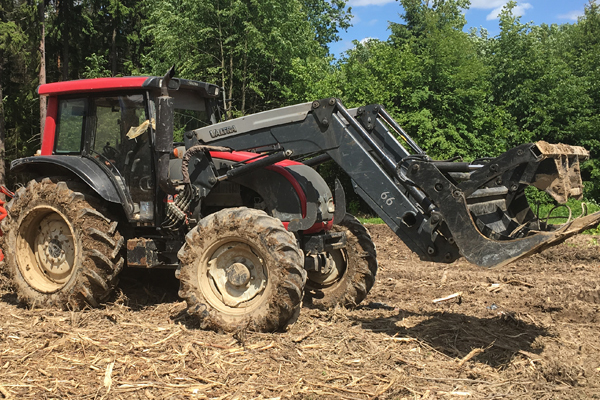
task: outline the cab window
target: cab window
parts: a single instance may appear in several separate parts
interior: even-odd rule
[[[99,97],[93,99],[93,104],[95,111],[95,130],[94,141],[91,149],[95,154],[100,154],[111,161],[121,169],[128,151],[133,147],[141,140],[147,142],[146,130],[142,131],[138,137],[132,137],[131,130],[140,127],[146,120],[144,98],[142,94],[136,95],[121,96]]]
[[[183,141],[183,133],[192,130],[204,127],[213,123],[206,107],[206,99],[193,91],[181,90],[171,94],[174,98],[174,141],[177,142]]]
[[[55,133],[56,136],[55,153],[59,154],[80,153],[83,140],[83,132],[85,119],[87,112],[86,99],[68,99],[59,101],[58,118]]]

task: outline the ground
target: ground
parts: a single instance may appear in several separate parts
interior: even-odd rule
[[[338,309],[327,312],[304,308],[297,323],[284,333],[263,334],[240,331],[233,335],[202,331],[185,312],[185,304],[177,298],[177,282],[170,272],[129,271],[123,275],[117,295],[105,308],[76,312],[27,309],[15,304],[16,297],[5,287],[0,294],[0,399],[207,399],[451,399],[470,398],[567,399],[600,398],[600,250],[593,236],[580,236],[547,251],[501,268],[489,270],[473,266],[463,260],[447,265],[420,262],[385,225],[369,225],[377,249],[379,262],[378,280],[363,305],[353,311]],[[461,295],[435,304],[433,300],[455,294]]]

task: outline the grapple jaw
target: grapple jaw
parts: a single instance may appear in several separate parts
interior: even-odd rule
[[[469,172],[453,172],[451,168],[439,169],[434,162],[418,161],[419,168],[408,168],[411,181],[421,183],[420,187],[434,203],[443,217],[443,222],[438,229],[448,240],[456,243],[461,254],[472,263],[487,267],[503,265],[541,251],[546,248],[560,243],[569,237],[600,224],[600,212],[568,221],[562,225],[551,224],[549,217],[537,216],[531,209],[524,192],[526,187],[533,186],[550,194],[558,203],[563,204],[571,197],[580,199],[584,191],[580,173],[580,162],[589,158],[589,152],[582,147],[548,143],[541,141],[516,147],[496,158],[477,161],[469,164]]]
[[[542,161],[538,167],[536,172],[535,179],[531,184],[537,188],[545,191],[555,199],[559,204],[565,204],[570,197],[577,199],[581,199],[583,195],[583,185],[580,173],[580,162],[589,159],[589,153],[585,148],[578,146],[572,146],[561,144],[551,144],[543,141],[535,142],[533,149],[539,151],[539,157]]]

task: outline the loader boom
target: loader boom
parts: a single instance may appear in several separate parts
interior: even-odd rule
[[[593,214],[558,227],[538,218],[528,206],[523,190],[530,185],[545,190],[563,204],[570,197],[582,197],[582,184],[579,172],[579,162],[588,158],[589,153],[581,147],[549,144],[543,142],[521,145],[493,159],[484,159],[470,163],[432,160],[402,129],[380,105],[371,105],[350,110],[346,109],[339,99],[332,98],[278,109],[223,122],[185,133],[186,149],[196,145],[228,147],[233,150],[277,151],[298,160],[319,156],[319,160],[332,159],[351,177],[355,190],[371,208],[421,259],[436,262],[452,262],[462,255],[474,264],[489,267],[505,264],[561,241],[600,222],[600,213]],[[317,209],[312,209],[304,219],[317,220]],[[401,145],[395,137],[400,138],[406,146]]]

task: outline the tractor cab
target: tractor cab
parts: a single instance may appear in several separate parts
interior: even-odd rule
[[[156,159],[154,150],[156,125],[156,99],[160,94],[161,77],[126,77],[122,78],[104,78],[52,83],[39,86],[39,95],[48,97],[48,109],[40,157],[16,160],[12,167],[15,172],[19,172],[19,164],[28,169],[35,168],[49,174],[49,170],[63,170],[55,173],[74,174],[86,182],[105,200],[122,204],[127,218],[139,226],[155,226],[156,214],[161,212],[156,203],[158,187],[156,180]],[[175,141],[183,141],[183,132],[199,128],[219,122],[220,118],[217,100],[219,89],[216,85],[181,79],[172,79],[169,84],[169,94],[174,100],[173,127]]]

